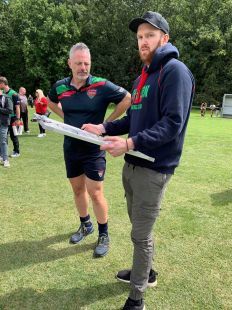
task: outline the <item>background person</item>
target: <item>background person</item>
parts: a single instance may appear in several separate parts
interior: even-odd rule
[[[0,88],[0,161],[2,162],[3,166],[7,168],[11,166],[10,165],[8,158],[8,148],[7,139],[8,127],[10,123],[10,115],[13,111],[13,104],[10,98],[5,96]]]
[[[222,111],[221,112],[222,108],[222,103],[218,103],[216,106],[215,116],[220,117],[221,117]]]
[[[29,94],[28,99],[28,104],[29,104],[32,109],[34,105],[34,100],[31,94]]]
[[[13,112],[11,115],[10,124],[8,130],[10,134],[10,137],[12,141],[13,145],[13,151],[10,157],[15,158],[19,157],[20,155],[19,143],[18,136],[14,134],[13,127],[12,125],[20,126],[20,101],[17,92],[10,88],[7,81],[6,77],[0,77],[0,89],[3,89],[3,92],[9,97],[10,97],[13,103]]]
[[[41,89],[37,89],[35,93],[36,97],[34,102],[36,113],[40,115],[45,115],[47,111],[48,103],[47,99],[44,94],[42,90]],[[39,138],[42,138],[46,136],[45,130],[38,122],[40,133],[38,135]]]
[[[50,109],[64,119],[64,123],[80,128],[86,122],[91,122],[97,124],[103,121],[105,116],[108,105],[112,102],[116,104],[116,107],[107,120],[113,120],[119,117],[130,105],[130,94],[124,89],[102,78],[90,75],[91,61],[91,56],[89,48],[83,43],[77,43],[71,48],[68,63],[72,72],[72,76],[59,81],[51,89],[48,96],[50,101],[49,104]],[[95,215],[97,219],[99,236],[94,252],[94,257],[100,257],[106,255],[109,249],[108,222],[108,206],[103,191],[103,183],[106,165],[105,156],[105,151],[100,151],[99,146],[69,137],[65,135],[64,142],[64,157],[66,166],[67,176],[73,189],[75,203],[80,219],[81,224],[76,233],[71,236],[70,243],[78,243],[88,235],[92,233],[94,228],[88,211],[89,195],[91,199]],[[62,109],[58,106],[60,101]]]
[[[107,150],[112,156],[119,156],[129,150],[137,150],[155,158],[155,163],[126,154],[123,170],[123,184],[125,192],[129,217],[132,225],[131,237],[134,247],[132,269],[122,270],[117,274],[117,279],[131,284],[130,294],[124,306],[123,310],[140,310],[145,309],[143,294],[147,286],[156,286],[156,273],[152,268],[154,245],[152,235],[152,228],[159,214],[161,202],[167,184],[179,163],[193,98],[194,86],[194,79],[188,68],[178,60],[179,53],[176,47],[169,43],[169,26],[166,20],[158,13],[150,11],[145,13],[143,17],[136,18],[130,22],[129,28],[137,34],[137,38],[140,57],[144,64],[142,74],[135,80],[132,91],[132,104],[125,117],[119,120],[98,125],[84,124],[82,128],[96,134],[119,135],[129,133],[128,140],[120,137],[106,137],[105,140],[111,143],[100,146],[102,150]]]
[[[24,128],[24,132],[26,133],[30,133],[30,131],[28,125],[28,106],[27,108],[28,103],[26,95],[26,89],[24,87],[20,87],[19,90],[20,108],[20,115],[22,119]]]
[[[204,101],[201,105],[200,110],[201,116],[204,117],[206,112],[207,107],[207,103],[205,102]]]
[[[215,104],[211,104],[209,108],[210,108],[211,112],[210,116],[213,117],[214,112],[215,114],[216,109],[216,105]]]

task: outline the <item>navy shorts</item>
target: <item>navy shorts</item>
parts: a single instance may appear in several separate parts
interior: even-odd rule
[[[66,166],[67,178],[72,178],[77,177],[83,174],[84,174],[90,179],[96,181],[103,181],[105,173],[106,167],[105,152],[100,152],[94,154],[82,156],[78,156],[77,154],[72,154],[72,156],[69,154],[64,153],[65,164]]]

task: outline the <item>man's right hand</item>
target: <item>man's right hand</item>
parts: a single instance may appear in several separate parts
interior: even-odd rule
[[[81,129],[97,135],[103,135],[101,134],[105,133],[105,129],[103,125],[101,124],[96,125],[88,123],[89,124],[83,124],[83,127],[82,125]]]

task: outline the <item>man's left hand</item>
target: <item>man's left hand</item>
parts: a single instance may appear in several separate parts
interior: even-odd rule
[[[124,139],[120,137],[115,136],[109,136],[111,137],[106,137],[103,139],[109,143],[101,145],[101,150],[105,150],[109,152],[112,156],[116,157],[121,155],[127,152],[128,151],[127,146],[127,144],[126,139]]]

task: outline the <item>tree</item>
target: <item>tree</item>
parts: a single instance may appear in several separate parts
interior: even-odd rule
[[[16,0],[5,1],[1,0],[0,5],[0,32],[2,38],[0,48],[1,55],[0,64],[1,72],[17,87],[24,85],[33,90],[37,87],[41,87],[46,91],[54,81],[68,74],[67,62],[68,52],[71,46],[79,41],[85,42],[90,48],[92,56],[92,74],[101,75],[125,87],[129,90],[135,77],[140,73],[142,65],[138,56],[136,37],[128,28],[130,20],[149,10],[156,10],[166,17],[170,25],[170,32],[171,42],[180,50],[180,58],[192,71],[196,79],[196,91],[195,102],[200,104],[202,100],[210,102],[220,102],[224,93],[231,92],[232,70],[232,30],[230,18],[230,14],[232,7],[232,0],[165,0],[161,1],[155,0]]]
[[[14,0],[9,3],[8,12],[8,16],[11,16],[11,26],[8,30],[7,44],[8,48],[4,50],[4,70],[9,79],[13,81],[15,85],[19,86],[26,83],[27,87],[33,90],[38,87],[43,88],[46,92],[51,82],[67,74],[67,68],[66,63],[69,49],[74,37],[78,38],[79,34],[79,30],[74,21],[72,13],[69,7],[65,4],[56,5],[45,0]]]

